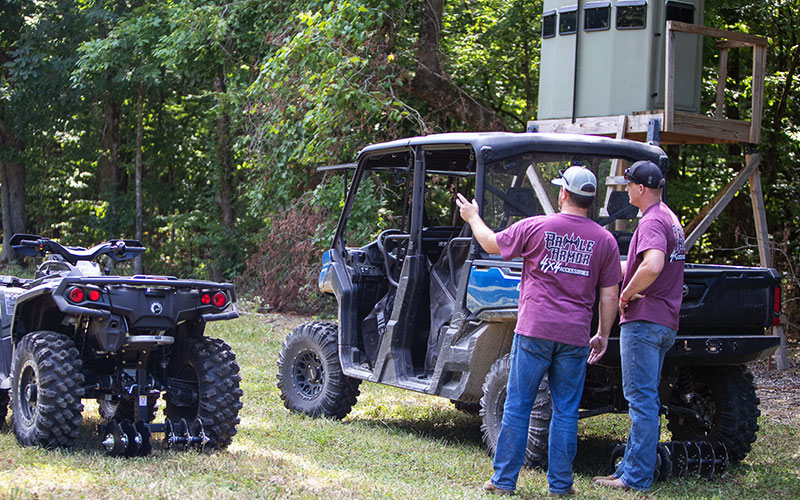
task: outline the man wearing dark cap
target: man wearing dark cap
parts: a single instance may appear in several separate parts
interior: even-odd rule
[[[616,314],[618,284],[622,278],[618,247],[612,235],[586,216],[598,189],[593,172],[579,166],[572,166],[551,182],[560,186],[558,214],[526,218],[495,234],[480,217],[477,203],[458,195],[457,203],[462,217],[471,227],[475,238],[487,252],[501,254],[504,259],[523,257],[523,265],[518,318],[510,355],[510,368],[501,429],[496,447],[493,477],[482,486],[488,493],[513,494],[527,446],[530,415],[542,378],[548,373],[553,406],[549,437],[549,461],[547,477],[551,496],[574,494],[572,466],[577,447],[578,410],[584,384],[587,362],[594,363],[605,353],[609,333]],[[600,287],[599,322],[596,335],[590,339],[591,310]]]
[[[678,218],[661,200],[665,180],[661,168],[649,161],[638,161],[625,171],[630,202],[641,210],[643,215],[634,234],[629,248],[624,279],[619,299],[620,323],[620,347],[623,381],[623,393],[629,405],[629,413],[632,424],[623,460],[613,475],[593,478],[595,485],[622,489],[649,490],[654,478],[659,436],[659,416],[660,402],[658,387],[665,354],[674,343],[678,324],[682,294],[685,253],[684,233]]]

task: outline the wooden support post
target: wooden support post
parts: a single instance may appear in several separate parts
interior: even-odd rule
[[[751,125],[750,136],[750,144],[756,144],[760,143],[762,115],[763,111],[763,97],[765,89],[765,79],[766,57],[767,48],[765,44],[753,46],[753,66],[752,89]]]
[[[545,186],[547,182],[542,178],[540,169],[537,167],[529,166],[526,172],[528,178],[546,215],[551,215],[557,212],[554,207],[557,207],[557,200],[553,197]]]
[[[616,158],[612,160],[609,172],[609,177],[615,177],[623,175],[623,168],[622,160]],[[627,115],[620,115],[618,123],[618,127],[616,135],[616,139],[624,139],[628,123]],[[615,186],[607,183],[607,190],[603,207],[607,207],[611,196],[611,193],[616,190],[620,190],[621,186]],[[616,221],[615,229],[620,230],[619,223],[625,221]],[[607,216],[611,214],[601,212],[601,216]]]
[[[690,249],[697,241],[721,212],[729,203],[734,196],[748,180],[757,167],[759,159],[757,155],[751,155],[756,158],[751,157],[747,164],[727,186],[720,191],[712,201],[703,208],[695,218],[686,226],[685,231],[688,235],[686,239],[686,250]]]
[[[675,63],[674,59],[675,45],[675,33],[672,29],[672,21],[667,23],[667,31],[665,55],[666,64],[665,73],[665,88],[664,111],[664,117],[663,132],[672,132],[674,127],[674,83]]]
[[[751,175],[749,180],[750,188],[750,195],[753,208],[753,213],[759,249],[760,263],[761,267],[773,267],[772,254],[767,227],[766,216],[759,168],[761,156],[759,153],[746,154],[748,164],[755,162],[755,169]]]
[[[778,371],[783,371],[789,368],[787,349],[787,341],[782,321],[781,325],[773,327],[773,335],[776,335],[780,337],[780,343],[778,348],[774,355],[776,363],[776,367]]]
[[[720,51],[719,62],[719,67],[717,88],[716,103],[715,117],[718,121],[725,118],[724,108],[725,106],[725,92],[727,75],[728,55],[728,49],[723,47]]]

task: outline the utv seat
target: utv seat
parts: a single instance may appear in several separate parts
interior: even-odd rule
[[[445,246],[437,260],[432,267],[430,275],[430,332],[428,338],[425,362],[425,373],[431,373],[435,366],[438,356],[441,340],[441,334],[443,327],[449,323],[457,307],[456,300],[457,286],[462,273],[463,265],[468,255],[470,242],[466,240],[454,238]],[[463,238],[469,226],[465,224],[462,228],[457,238]]]

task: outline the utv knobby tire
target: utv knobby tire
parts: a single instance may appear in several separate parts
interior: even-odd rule
[[[481,429],[483,433],[483,440],[486,446],[489,456],[494,456],[501,428],[508,379],[510,368],[510,358],[508,354],[495,362],[487,374],[482,389],[483,395],[480,401],[481,408],[480,413],[482,420]],[[547,468],[549,427],[552,414],[552,404],[547,376],[545,376],[541,383],[531,414],[528,432],[528,439],[524,461],[524,466]]]
[[[7,411],[10,400],[9,390],[4,390],[0,389],[0,427],[1,429],[4,425],[7,414]]]
[[[322,416],[341,420],[348,414],[357,400],[361,380],[344,375],[338,353],[337,325],[327,322],[310,322],[297,327],[287,336],[279,353],[277,379],[281,397],[287,409],[314,417]]]
[[[59,333],[47,331],[29,333],[18,343],[15,349],[12,377],[11,402],[13,429],[19,443],[23,446],[40,446],[48,448],[72,446],[78,435],[82,419],[83,406],[81,400],[84,393],[84,378],[81,372],[82,364],[79,352],[72,340]]]
[[[673,440],[687,440],[696,441],[705,440],[725,443],[730,462],[736,463],[745,458],[755,440],[759,427],[757,420],[760,414],[758,407],[760,402],[756,394],[752,375],[745,366],[725,366],[723,367],[697,367],[691,368],[696,404],[693,408],[701,408],[700,414],[708,420],[706,424],[676,413],[667,413],[667,428],[671,431]]]
[[[168,387],[165,396],[166,405],[165,412],[166,417],[175,422],[185,419],[190,426],[199,418],[202,422],[204,431],[212,440],[210,444],[213,449],[223,449],[230,445],[240,420],[238,415],[242,405],[240,400],[243,394],[240,384],[241,379],[239,366],[236,361],[235,355],[230,346],[221,340],[207,337],[184,340],[170,360],[168,369],[170,379],[177,379],[196,387],[198,399],[195,403],[187,406],[180,406],[172,398]]]

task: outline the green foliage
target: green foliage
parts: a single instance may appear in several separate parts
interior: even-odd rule
[[[144,88],[143,180],[145,267],[149,272],[232,279],[244,272],[246,259],[271,238],[277,220],[304,199],[320,222],[309,235],[315,260],[330,240],[343,198],[342,174],[321,175],[315,167],[352,161],[363,145],[432,130],[448,131],[468,128],[412,94],[410,86],[416,72],[423,3],[394,0],[188,0],[119,2],[54,0],[31,2],[0,1],[0,160],[25,164],[28,230],[59,238],[65,243],[87,245],[115,237],[134,235],[134,165],[136,153],[137,89]],[[799,199],[800,103],[794,95],[799,87],[800,4],[799,0],[733,1],[707,0],[704,24],[768,37],[769,44],[761,151],[767,220],[776,248],[776,266],[793,276],[800,260],[800,205],[784,201]],[[542,1],[445,0],[439,41],[446,80],[496,110],[511,130],[520,130],[536,114]],[[740,146],[685,146],[671,151],[670,199],[686,223],[745,164]],[[693,250],[692,260],[756,264],[749,195],[744,189]],[[367,241],[391,214],[387,209],[399,194],[374,178],[353,210],[347,230],[350,242]],[[749,49],[734,49],[730,55],[725,106],[728,117],[746,119],[750,113],[752,55]],[[705,51],[701,112],[714,113],[718,49],[708,40]],[[109,108],[118,112],[117,186],[109,186],[104,158],[109,152]],[[450,197],[444,193],[432,202],[429,215],[443,221],[450,215]],[[793,279],[787,288],[788,298],[799,293],[800,283]],[[223,222],[223,214],[233,214],[233,221]]]
[[[472,95],[480,96],[507,119],[512,128],[524,132],[528,120],[536,116],[539,74],[538,65],[541,36],[541,22],[542,2],[526,0],[490,0],[482,1],[446,2],[442,28],[443,48],[450,57],[448,70],[458,84]]]
[[[388,2],[355,0],[343,2],[298,2],[282,30],[280,47],[262,65],[259,76],[250,89],[245,109],[250,121],[250,147],[257,163],[264,165],[263,171],[256,173],[248,193],[251,211],[259,214],[284,205],[300,193],[313,187],[318,181],[313,168],[317,166],[351,160],[359,147],[374,141],[394,136],[411,124],[411,113],[395,96],[402,83],[396,67],[390,64],[391,54],[387,54],[383,32],[388,22],[385,12]]]

